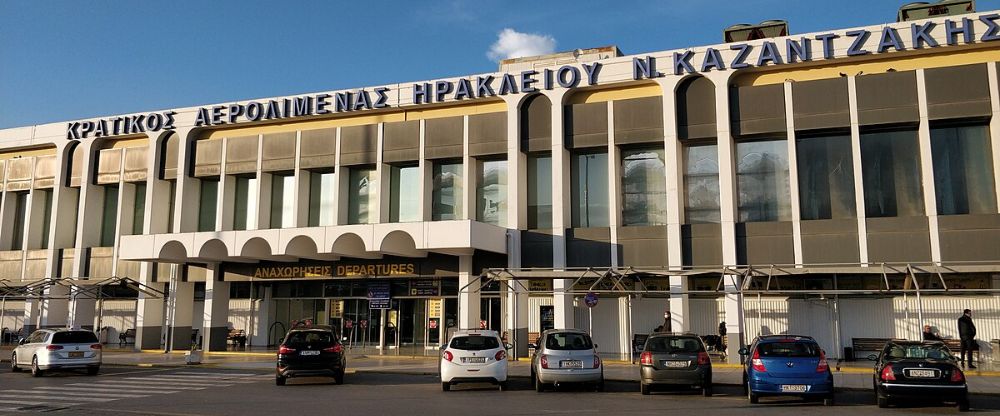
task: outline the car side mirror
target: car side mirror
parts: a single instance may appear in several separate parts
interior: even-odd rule
[[[745,347],[743,347],[739,349],[738,354],[742,356],[748,355],[748,349]]]
[[[867,359],[870,361],[877,361],[878,357],[876,354],[871,354],[867,356]]]
[[[509,350],[513,348],[513,345],[509,343],[505,343],[504,345],[505,349]]]
[[[447,344],[441,344],[439,347],[439,349],[443,351],[444,350],[447,348]]]

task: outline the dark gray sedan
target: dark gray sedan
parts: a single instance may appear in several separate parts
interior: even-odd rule
[[[702,390],[704,397],[712,396],[712,370],[711,361],[703,341],[695,334],[676,334],[666,333],[651,335],[647,340],[640,358],[641,391],[642,395],[648,395],[653,387],[661,385],[687,386]]]

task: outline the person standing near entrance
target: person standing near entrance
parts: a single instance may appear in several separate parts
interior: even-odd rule
[[[964,366],[967,355],[968,364],[968,368],[972,369],[976,368],[974,364],[972,355],[975,348],[975,343],[976,329],[971,317],[972,313],[971,309],[965,309],[962,316],[958,320],[958,329],[961,346],[961,361]]]

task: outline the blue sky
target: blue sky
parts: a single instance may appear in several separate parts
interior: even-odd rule
[[[430,79],[497,70],[488,53],[503,29],[549,37],[558,51],[615,44],[627,54],[719,43],[723,27],[736,23],[754,23],[773,18],[788,19],[792,34],[894,21],[897,7],[906,1],[863,0],[811,1],[768,0],[560,1],[265,1],[205,0],[141,1],[0,0],[0,128],[21,126],[115,114],[208,104],[253,98]],[[1000,9],[1000,0],[978,0],[979,11]]]

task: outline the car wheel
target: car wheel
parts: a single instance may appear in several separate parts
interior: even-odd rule
[[[449,391],[451,386],[449,382],[443,382],[441,383],[442,391],[448,392]]]
[[[713,389],[711,385],[710,385],[703,387],[702,391],[703,397],[712,397],[713,395]]]
[[[880,408],[885,408],[889,407],[890,403],[887,397],[877,396],[877,406]]]
[[[37,358],[38,357],[33,357],[32,360],[31,369],[31,373],[33,377],[39,377],[43,376],[43,370],[42,370],[38,367]]]
[[[498,383],[499,391],[506,391],[509,389],[507,380],[503,382]]]
[[[640,388],[641,394],[644,395],[649,395],[650,393],[650,385],[643,383],[641,383]]]
[[[748,399],[751,404],[757,404],[759,401],[759,396],[753,392],[750,388],[749,383],[746,386],[745,391],[746,389]]]
[[[749,383],[748,379],[745,373],[743,375],[743,384],[742,382],[743,390],[743,394],[746,395],[749,393],[748,389]]]
[[[99,366],[95,366],[93,367],[88,367],[87,370],[87,375],[92,376],[96,376],[99,372],[100,368]]]
[[[545,384],[539,379],[537,375],[535,375],[534,380],[534,385],[536,392],[544,392],[546,388]]]
[[[966,412],[970,410],[970,403],[968,399],[969,398],[962,398],[958,403],[958,407],[959,411],[964,412]]]
[[[605,383],[603,380],[595,384],[595,390],[598,392],[604,392],[605,390]]]
[[[277,386],[284,386],[286,383],[286,377],[276,376],[276,377],[275,381]]]
[[[344,383],[344,374],[345,376],[344,370],[341,370],[341,371],[335,374],[334,377],[334,383],[338,385],[340,385]]]
[[[823,402],[824,406],[832,406],[835,404],[835,400],[833,395],[831,393],[831,395],[823,399]]]
[[[11,361],[11,371],[14,372],[20,372],[21,370],[17,365],[17,358],[16,353],[12,354]]]

